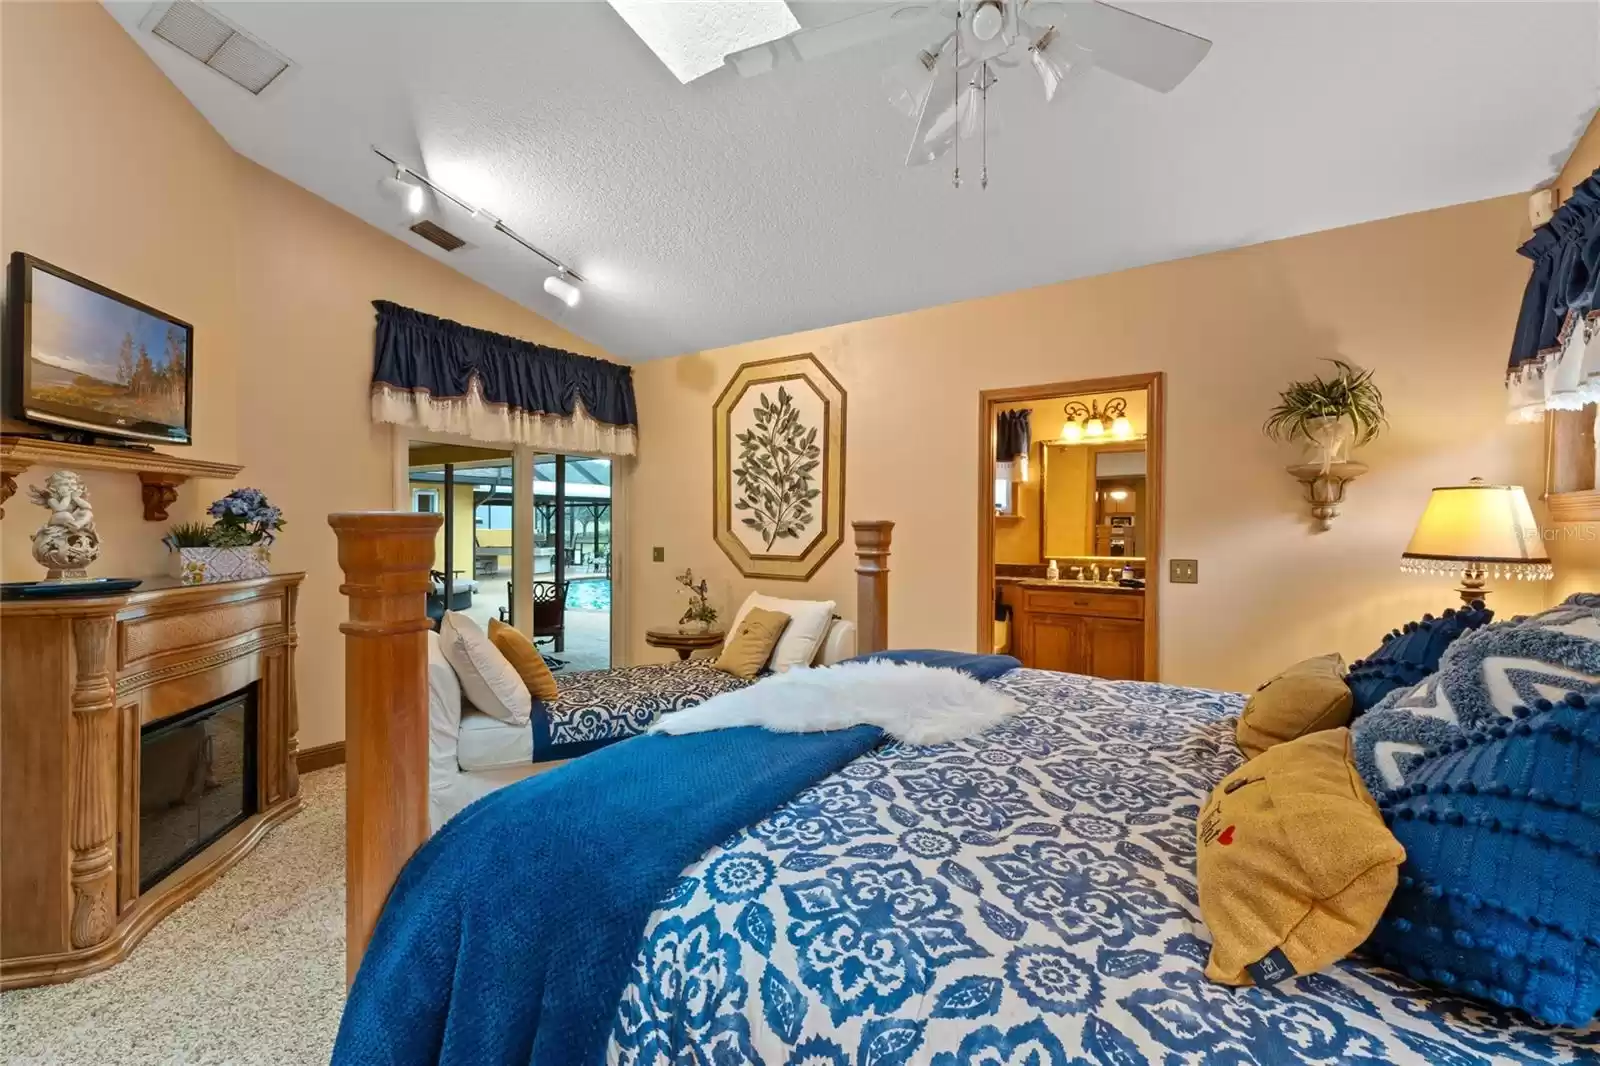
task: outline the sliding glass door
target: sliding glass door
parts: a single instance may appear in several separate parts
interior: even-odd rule
[[[517,565],[512,533],[515,499],[512,452],[473,446],[412,441],[409,450],[408,483],[412,511],[443,514],[446,519],[437,535],[428,612],[436,624],[446,610],[461,612],[486,629],[492,619],[509,620]]]
[[[488,448],[470,444],[410,441],[407,453],[407,502],[411,510],[446,515],[437,539],[428,611],[436,626],[446,610],[462,613],[486,629],[491,619],[512,623],[533,639],[554,670],[609,669],[611,662],[613,465],[610,459]]]
[[[536,456],[533,465],[534,544],[533,553],[533,598],[536,631],[551,630],[552,655],[571,670],[604,669],[611,665],[612,463],[607,459],[545,454]]]

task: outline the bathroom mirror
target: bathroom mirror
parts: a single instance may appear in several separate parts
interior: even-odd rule
[[[1147,514],[1146,455],[1143,440],[1100,444],[1071,444],[1051,442],[1044,445],[1041,475],[1041,556],[1061,560],[1086,557],[1142,559],[1144,554],[1143,521]]]

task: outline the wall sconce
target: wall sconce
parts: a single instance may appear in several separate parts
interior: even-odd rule
[[[1131,422],[1126,415],[1126,400],[1119,396],[1107,401],[1103,407],[1095,399],[1087,406],[1078,401],[1069,401],[1063,408],[1067,417],[1056,443],[1066,445],[1085,443],[1099,443],[1107,440],[1124,441],[1134,439]]]

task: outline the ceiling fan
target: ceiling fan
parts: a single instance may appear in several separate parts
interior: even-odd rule
[[[987,188],[987,98],[1001,71],[1027,63],[1036,73],[1047,102],[1066,96],[1072,85],[1094,67],[1164,93],[1179,85],[1209,52],[1211,41],[1096,0],[938,0],[923,3],[894,3],[826,25],[800,29],[781,38],[727,55],[725,61],[745,77],[761,76],[781,64],[811,61],[881,40],[920,35],[929,42],[905,62],[885,71],[884,82],[892,105],[917,122],[905,162],[907,166],[927,165],[956,148],[955,185],[961,187],[958,138],[983,134],[985,151],[980,185]]]

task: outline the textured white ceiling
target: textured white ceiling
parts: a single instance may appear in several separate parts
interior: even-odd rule
[[[882,100],[879,72],[907,46],[862,50],[744,81],[727,68],[681,85],[606,3],[217,3],[216,8],[296,63],[258,99],[136,27],[150,4],[109,2],[109,10],[239,152],[626,359],[652,358],[938,304],[1529,189],[1552,177],[1600,99],[1600,8],[1594,3],[1127,2],[1128,8],[1212,39],[1215,47],[1190,79],[1166,97],[1096,71],[1065,106],[1047,111],[1027,70],[1009,73],[991,96],[990,189],[952,189],[948,165],[907,171],[900,165],[911,130]],[[384,168],[368,147],[378,144],[496,215],[588,277],[581,306],[569,310],[543,292],[541,263],[503,238],[455,220],[473,247],[448,255],[405,232],[398,212],[376,189]],[[793,3],[803,26],[833,20],[865,5]]]

